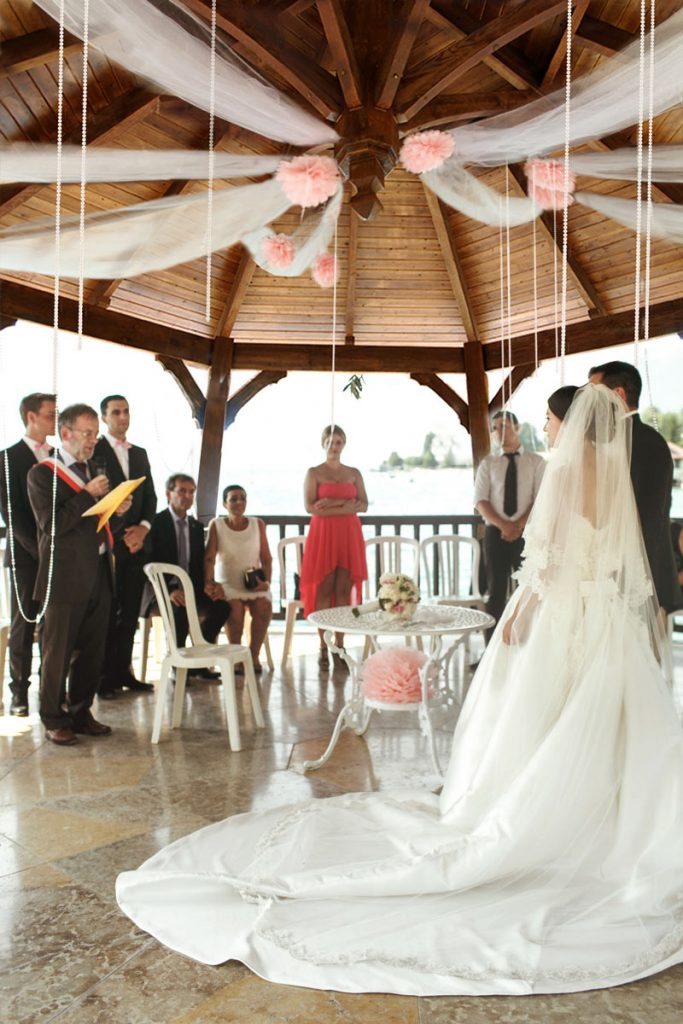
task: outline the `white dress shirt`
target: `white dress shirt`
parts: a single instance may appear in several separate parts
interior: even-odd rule
[[[504,499],[505,479],[509,461],[502,452],[490,455],[483,459],[478,468],[475,480],[474,501],[475,508],[480,501],[489,501],[498,516],[509,521],[513,521],[524,515],[533,503],[537,495],[545,467],[545,461],[539,454],[525,451],[521,445],[515,460],[517,467],[517,511],[511,516],[504,514]]]
[[[130,446],[128,442],[116,438],[108,432],[104,436],[112,448],[120,465],[126,479],[130,479],[129,458],[128,450]]]
[[[42,444],[26,435],[22,439],[29,448],[34,454],[39,463],[41,461],[49,457],[52,449],[50,445],[46,442]]]

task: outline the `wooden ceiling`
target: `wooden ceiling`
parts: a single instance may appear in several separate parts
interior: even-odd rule
[[[218,28],[222,38],[263,76],[310,111],[337,122],[345,146],[354,146],[360,111],[387,121],[388,130],[400,135],[418,127],[453,126],[511,109],[563,83],[565,50],[565,0],[218,0]],[[393,166],[377,196],[381,205],[372,219],[362,221],[350,204],[359,199],[349,181],[336,242],[341,271],[337,300],[337,340],[344,344],[340,366],[358,370],[403,369],[431,372],[464,370],[464,343],[481,341],[485,369],[501,365],[500,233],[446,208],[413,176]],[[204,318],[204,265],[202,260],[130,279],[87,282],[85,330],[92,335],[207,364],[215,337],[233,338],[233,366],[260,369],[328,367],[333,294],[316,286],[308,275],[292,280],[268,276],[239,245],[214,256],[210,323]],[[635,240],[633,233],[578,205],[569,209],[568,344],[569,351],[631,339]],[[89,64],[89,144],[131,148],[203,148],[208,138],[208,114],[174,97],[160,94],[92,49]],[[57,26],[30,0],[3,0],[0,66],[0,138],[5,141],[53,141],[56,133]],[[573,74],[584,75],[633,39],[639,27],[639,0],[577,0],[574,6]],[[510,231],[513,365],[533,363],[534,285],[531,224]],[[541,356],[555,352],[560,223],[549,214],[536,223],[538,323]],[[683,328],[683,250],[655,239],[652,248],[652,335]],[[51,323],[50,278],[1,273],[0,316],[5,324],[18,316]],[[91,185],[87,193],[87,210],[101,210],[204,188],[204,183],[178,181]],[[54,189],[48,185],[0,185],[0,228],[54,215]],[[80,142],[81,46],[67,39],[65,85],[65,137]],[[297,151],[221,121],[215,133],[221,151],[290,154]],[[523,194],[524,172],[513,167],[482,171],[482,179],[503,193]],[[683,118],[677,109],[656,119],[656,142],[683,142]],[[62,324],[75,325],[76,282],[63,282]],[[633,198],[634,184],[590,181],[590,189]],[[609,149],[635,142],[635,129],[591,144]],[[657,187],[657,202],[683,202],[682,185]],[[78,211],[78,186],[63,189],[64,212]],[[185,6],[205,19],[210,16],[210,0],[182,0]],[[657,0],[657,20],[662,21],[681,5],[673,0]],[[297,221],[297,211],[290,211],[277,226],[286,230]]]

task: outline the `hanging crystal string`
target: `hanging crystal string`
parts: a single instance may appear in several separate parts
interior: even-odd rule
[[[506,245],[506,275],[507,297],[507,359],[509,374],[507,403],[503,392],[503,399],[505,408],[512,398],[512,336],[511,261],[510,230],[509,178],[509,169],[506,164],[505,171],[505,179],[506,187],[505,191]],[[505,376],[503,382],[503,390],[505,387]]]
[[[648,85],[649,89],[648,106],[648,143],[646,181],[646,215],[645,238],[645,275],[643,325],[643,334],[645,341],[649,341],[651,270],[651,242],[653,206],[652,199],[653,132],[654,128],[655,47],[655,14],[656,0],[651,0],[650,11],[650,36]],[[648,344],[643,349],[645,374],[648,397],[655,429],[659,430],[652,393],[648,351]]]
[[[561,312],[560,365],[560,383],[564,386],[565,378],[566,335],[567,319],[567,272],[569,203],[568,199],[569,191],[570,169],[569,161],[570,139],[572,47],[572,26],[573,0],[567,0],[566,49],[565,75],[564,154],[564,200],[562,230],[562,267]]]
[[[500,294],[500,340],[501,370],[502,374],[501,383],[501,392],[503,408],[505,407],[505,393],[504,389],[505,371],[505,340],[506,336],[505,325],[505,302],[504,279],[503,231],[503,202],[502,197],[499,201],[499,272]]]
[[[205,319],[208,324],[211,318],[211,300],[212,258],[213,254],[212,235],[214,178],[215,154],[214,150],[215,140],[215,90],[216,68],[216,38],[217,0],[212,0],[211,7],[209,83],[209,110],[207,204],[205,308]]]
[[[337,229],[338,221],[336,221],[334,231],[334,269],[332,293],[332,307],[331,370],[330,397],[330,443],[335,426],[335,389],[336,367],[336,346],[337,324],[337,271],[338,267],[337,260],[338,236]],[[354,216],[351,210],[349,215]]]
[[[83,317],[84,295],[85,265],[85,228],[87,139],[88,91],[89,18],[89,0],[83,0],[82,81],[81,128],[81,152],[80,175],[79,208],[79,260],[77,320],[78,350],[82,351],[83,339]]]
[[[554,365],[556,376],[559,372],[559,317],[558,294],[558,278],[557,255],[558,250],[557,239],[557,211],[553,207],[553,296],[554,318]]]
[[[536,216],[532,220],[532,246],[533,278],[533,325],[534,347],[534,360],[535,370],[538,370],[538,293],[537,270],[537,249],[536,226]],[[532,186],[535,195],[535,180],[536,164],[532,165]]]

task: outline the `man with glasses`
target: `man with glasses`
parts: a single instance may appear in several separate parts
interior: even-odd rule
[[[83,513],[94,505],[110,488],[107,476],[99,473],[91,460],[97,440],[98,420],[96,411],[84,404],[75,404],[61,411],[58,422],[60,446],[54,457],[43,460],[34,466],[28,474],[28,495],[36,521],[39,562],[34,598],[41,603],[49,597],[44,619],[40,696],[40,715],[49,740],[60,747],[77,743],[77,733],[99,738],[111,734],[111,728],[95,720],[90,710],[100,676],[114,583],[111,530],[105,528],[98,532],[97,516],[83,517]],[[115,530],[122,528],[122,518],[132,502],[128,497],[111,521]],[[56,480],[56,502],[54,510],[54,557],[50,574],[55,476]]]

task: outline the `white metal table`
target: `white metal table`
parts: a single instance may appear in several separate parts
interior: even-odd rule
[[[386,621],[376,601],[356,609],[346,606],[317,611],[308,616],[308,620],[324,631],[325,642],[331,652],[340,655],[349,668],[352,687],[351,696],[340,712],[327,748],[320,758],[303,762],[304,771],[321,767],[331,756],[343,727],[348,726],[358,735],[365,734],[373,710],[417,711],[422,730],[429,740],[431,755],[436,772],[441,775],[430,711],[453,703],[454,693],[448,686],[445,672],[455,649],[468,634],[494,626],[494,619],[486,613],[472,608],[438,605],[419,605],[412,620]],[[425,638],[429,641],[427,658],[419,673],[422,688],[421,701],[399,704],[366,698],[361,691],[361,673],[362,659],[353,658],[346,650],[335,645],[334,633],[354,634],[370,638],[372,650],[380,650],[379,637]],[[443,637],[455,638],[454,646],[444,647]]]

